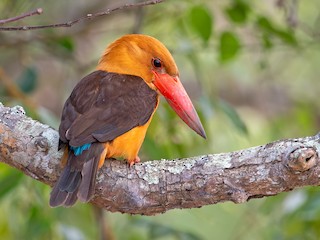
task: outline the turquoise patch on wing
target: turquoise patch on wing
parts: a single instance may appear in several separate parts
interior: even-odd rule
[[[82,154],[82,152],[89,149],[91,145],[91,143],[86,143],[88,144],[85,144],[81,146],[76,147],[70,146],[70,149],[73,150],[74,154],[77,156],[81,154]]]

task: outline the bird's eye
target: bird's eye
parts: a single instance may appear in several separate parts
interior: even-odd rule
[[[152,65],[156,68],[161,68],[162,67],[162,63],[160,59],[157,58],[153,58],[152,61]]]

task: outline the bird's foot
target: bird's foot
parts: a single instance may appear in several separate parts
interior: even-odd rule
[[[132,160],[128,160],[129,166],[130,167],[132,167],[135,163],[139,163],[140,161],[140,160],[139,156],[137,156]]]

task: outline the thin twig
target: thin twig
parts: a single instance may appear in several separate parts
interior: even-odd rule
[[[13,17],[6,19],[0,20],[0,25],[2,25],[10,22],[14,22],[24,18],[36,15],[39,15],[43,13],[43,9],[42,8],[38,8],[34,10],[26,13],[21,14],[21,15]]]
[[[47,25],[29,26],[8,27],[0,27],[0,31],[19,31],[32,30],[49,28],[70,27],[82,21],[86,20],[90,20],[99,17],[103,16],[108,15],[116,11],[128,9],[138,7],[157,4],[162,2],[165,0],[149,0],[151,1],[147,1],[133,4],[127,4],[112,9],[108,9],[105,11],[92,14],[90,13],[86,14],[86,16],[83,16],[74,20],[69,21],[64,23],[51,24]]]

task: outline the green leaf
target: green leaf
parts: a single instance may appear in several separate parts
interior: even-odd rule
[[[239,0],[240,1],[234,1],[232,5],[225,9],[225,13],[229,18],[232,22],[239,24],[243,24],[247,21],[249,12],[250,12],[250,8],[248,4],[244,2]]]
[[[266,32],[274,32],[274,28],[275,29],[271,22],[265,17],[261,16],[260,16],[257,21],[257,25],[258,25],[260,29]]]
[[[23,174],[20,172],[19,171],[10,169],[10,170],[1,173],[0,178],[0,199],[6,196],[6,194],[7,194],[17,186],[22,178]]]
[[[235,57],[239,51],[241,46],[238,38],[234,33],[226,31],[227,32],[223,32],[220,37],[220,47],[219,45],[220,54],[219,58],[221,62],[225,62]]]
[[[275,33],[279,39],[281,39],[283,42],[293,46],[296,46],[298,43],[293,31],[289,30],[277,30]]]
[[[172,235],[174,234],[174,230],[168,227],[161,225],[151,224],[150,226],[149,235],[150,239],[155,239],[160,237],[169,236],[167,235]]]
[[[204,42],[208,42],[209,39],[212,33],[212,26],[213,18],[211,12],[209,12],[207,7],[201,5],[197,5],[197,6],[192,7],[188,15],[189,23],[192,31],[200,37],[201,37]]]
[[[28,93],[34,91],[37,85],[38,74],[36,68],[31,66],[27,66],[29,67],[26,67],[20,76],[17,81],[18,85],[23,92]]]
[[[35,204],[30,208],[29,209],[28,214],[29,215],[24,217],[28,217],[26,233],[27,233],[27,236],[34,236],[34,239],[47,239],[51,229],[52,225],[50,221],[52,221],[51,219],[43,215],[43,207],[42,209],[40,205]]]
[[[67,36],[66,37],[62,37],[56,40],[57,45],[60,46],[60,47],[68,52],[73,52],[74,50],[74,42],[72,38]]]
[[[273,46],[273,44],[271,40],[269,35],[264,33],[262,36],[262,46],[266,49],[271,49]]]
[[[283,29],[275,25],[265,17],[264,16],[260,16],[257,20],[257,25],[263,33],[263,39],[264,46],[268,48],[271,44],[265,44],[267,38],[270,43],[270,36],[273,36],[278,38],[285,43],[294,46],[296,46],[298,43],[293,31],[289,29]]]
[[[220,109],[226,114],[237,129],[241,132],[246,135],[248,135],[248,130],[245,124],[240,117],[233,107],[226,102],[221,100],[218,104],[219,104]]]

